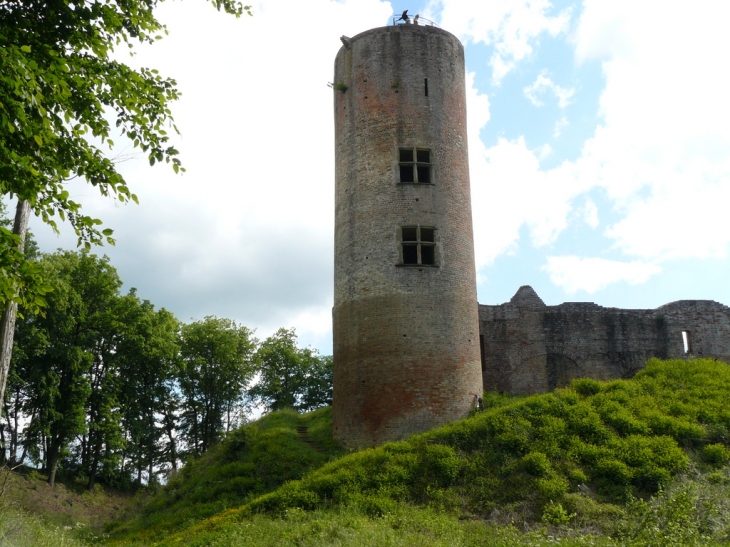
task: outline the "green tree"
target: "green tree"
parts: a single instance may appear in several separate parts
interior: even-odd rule
[[[121,441],[120,436],[116,382],[118,375],[114,366],[113,311],[121,281],[108,260],[84,253],[62,252],[44,256],[40,262],[44,276],[53,286],[44,316],[29,316],[19,324],[19,339],[27,344],[14,361],[16,370],[25,372],[26,393],[25,413],[32,417],[26,441],[32,445],[31,453],[41,460],[49,476],[49,483],[53,486],[59,461],[69,453],[69,445],[77,436],[81,437],[82,462],[88,462],[98,444],[118,446]]]
[[[101,221],[82,213],[80,204],[72,199],[64,184],[71,177],[81,177],[105,195],[114,196],[123,202],[138,201],[106,151],[114,149],[112,123],[121,135],[146,154],[150,163],[169,162],[176,172],[181,169],[176,150],[169,142],[168,130],[176,131],[169,106],[179,96],[174,80],[160,76],[156,70],[146,68],[135,70],[117,60],[113,54],[117,46],[132,47],[134,42],[154,42],[166,29],[154,16],[155,0],[7,0],[0,2],[0,196],[17,197],[18,203],[13,231],[0,227],[0,303],[5,309],[0,324],[0,410],[9,366],[17,303],[23,303],[28,308],[42,306],[46,288],[37,268],[23,257],[23,244],[31,211],[56,229],[55,217],[69,221],[78,236],[79,244],[89,245],[111,240],[112,230],[99,228]],[[211,0],[216,9],[239,16],[250,8],[234,0]]]
[[[261,401],[268,410],[278,410],[284,408],[292,408],[299,411],[306,411],[332,403],[332,359],[328,356],[320,356],[314,348],[297,348],[297,337],[294,329],[281,328],[273,335],[265,340],[258,349],[255,359],[260,377],[259,381],[251,390],[251,395]]]
[[[219,438],[222,431],[230,429],[236,411],[244,399],[246,386],[252,378],[255,371],[252,358],[256,343],[249,329],[230,320],[208,316],[203,320],[184,325],[181,329],[181,364],[178,379],[182,395],[181,412],[181,433],[187,442],[187,454],[197,457],[209,449]]]
[[[120,342],[116,345],[121,383],[121,405],[126,444],[122,458],[130,463],[129,467],[136,475],[138,484],[142,482],[142,471],[147,470],[149,483],[155,482],[155,473],[164,463],[176,470],[178,457],[176,442],[178,396],[176,392],[175,376],[179,362],[178,334],[180,326],[173,314],[164,309],[156,311],[150,302],[140,300],[133,288],[129,294],[120,299],[116,312],[123,327],[120,331]]]

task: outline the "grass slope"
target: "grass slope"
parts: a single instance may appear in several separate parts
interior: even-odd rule
[[[89,492],[81,482],[62,483],[59,479],[54,487],[48,486],[47,479],[35,470],[27,468],[14,472],[3,466],[0,470],[0,546],[21,547],[25,546],[64,545],[69,547],[80,546],[102,534],[104,524],[126,512],[136,501],[133,494],[104,489],[98,483],[93,492]]]
[[[286,482],[300,478],[308,472],[345,453],[332,439],[331,408],[324,408],[303,415],[290,410],[275,412],[239,429],[228,436],[226,440],[199,459],[188,463],[166,486],[153,496],[136,518],[125,523],[114,523],[107,528],[115,534],[144,543],[166,535],[171,531],[177,531],[233,507],[238,507],[267,492],[274,490]]]
[[[278,469],[289,472],[286,478],[271,476],[260,485],[246,459],[236,460],[235,438],[223,445],[216,456],[197,463],[162,497],[179,501],[151,507],[150,511],[170,511],[177,507],[204,508],[206,515],[223,508],[220,502],[192,502],[196,495],[209,500],[228,499],[228,509],[175,535],[157,535],[158,545],[238,545],[248,532],[251,545],[267,545],[266,534],[284,539],[301,535],[292,545],[353,545],[343,538],[369,521],[368,533],[383,533],[374,544],[400,545],[398,537],[387,539],[398,526],[423,545],[497,545],[500,534],[506,538],[504,544],[539,545],[541,539],[516,538],[514,528],[493,528],[489,536],[496,542],[484,542],[487,525],[482,522],[460,524],[459,519],[528,523],[541,521],[550,525],[600,529],[600,523],[621,521],[628,507],[642,523],[609,532],[637,539],[648,526],[659,533],[678,519],[688,521],[674,532],[691,529],[709,545],[711,535],[730,533],[724,516],[711,525],[700,525],[699,494],[687,492],[668,495],[679,472],[699,473],[693,483],[718,484],[720,500],[729,493],[727,472],[712,471],[730,461],[730,367],[723,362],[700,360],[651,361],[634,379],[605,382],[577,380],[568,388],[549,394],[517,399],[490,396],[491,408],[474,416],[404,441],[346,455],[315,469],[296,481],[290,466],[296,462],[286,445],[270,445],[266,450],[276,450],[275,457],[290,460]],[[245,503],[236,508],[232,489],[220,487],[202,476],[228,476],[232,485],[236,479],[246,488],[235,497]],[[562,545],[613,545],[617,539],[576,536],[562,540]],[[274,486],[277,481],[283,486],[256,498],[253,494]],[[161,513],[149,513],[146,524],[154,526]],[[295,468],[299,471],[316,467],[324,458]],[[328,537],[317,543],[304,539],[321,533]],[[138,535],[125,537],[127,545],[145,539]],[[222,472],[229,465],[239,473],[235,478]],[[637,502],[654,494],[658,496],[653,502]],[[401,524],[395,527],[387,519],[400,518]],[[474,532],[482,544],[469,539]],[[640,545],[654,545],[646,537]],[[321,413],[323,434],[326,415]],[[273,454],[260,456],[268,461]]]

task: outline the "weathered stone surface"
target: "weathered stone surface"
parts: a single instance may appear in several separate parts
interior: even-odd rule
[[[652,310],[605,308],[592,303],[566,303],[556,306],[546,306],[531,287],[521,287],[509,303],[496,306],[479,305],[484,388],[516,394],[542,393],[568,384],[572,379],[580,377],[607,379],[631,377],[652,357],[667,358],[711,357],[730,362],[730,308],[713,301],[677,301]],[[683,332],[689,337],[689,352],[684,351]]]
[[[467,148],[465,83],[463,47],[457,38],[439,28],[411,25],[372,29],[354,37],[340,49],[335,62],[335,84],[345,84],[334,92],[336,154],[335,285],[333,316],[334,385],[333,420],[335,438],[347,446],[366,446],[397,439],[435,427],[466,415],[482,386],[478,338],[478,320]],[[436,266],[403,266],[399,230],[404,224],[436,227]],[[431,184],[400,184],[398,150],[402,147],[424,148],[431,151]]]

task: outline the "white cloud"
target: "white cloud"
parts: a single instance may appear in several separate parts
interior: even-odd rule
[[[594,229],[598,224],[598,210],[594,202],[570,216],[576,197],[596,186],[602,188],[617,220],[607,227],[605,234],[614,241],[614,247],[636,260],[616,264],[594,259],[559,258],[549,263],[552,281],[571,289],[596,290],[619,278],[638,284],[659,271],[662,260],[729,256],[730,232],[723,225],[730,194],[730,66],[726,59],[730,46],[730,35],[725,28],[730,17],[730,4],[723,1],[645,2],[586,0],[576,33],[571,37],[577,62],[600,61],[605,85],[600,97],[601,123],[583,147],[580,158],[543,171],[535,154],[527,149],[523,139],[501,140],[492,148],[473,148],[471,164],[475,211],[478,268],[490,263],[497,255],[515,251],[521,227],[527,226],[533,246],[551,244],[570,222],[584,222]],[[456,22],[463,18],[461,32],[475,41],[496,42],[499,16],[477,10],[456,14],[457,3],[448,3],[444,11]],[[542,103],[554,83],[543,73],[523,92],[536,104]],[[524,23],[520,36],[533,36],[534,25]],[[565,90],[557,97],[565,103],[573,98]],[[565,124],[559,120],[553,135],[559,136]],[[607,273],[599,275],[591,268],[605,265]],[[570,273],[566,265],[577,266]]]
[[[488,265],[499,255],[513,251],[519,238],[521,226],[526,225],[533,246],[540,247],[553,243],[562,230],[567,226],[567,216],[571,209],[573,199],[589,188],[584,183],[576,179],[569,163],[548,171],[541,170],[538,156],[527,148],[523,137],[513,141],[500,138],[495,146],[486,149],[480,141],[474,146],[470,145],[470,167],[474,214],[476,263],[478,269]]]
[[[494,46],[494,52],[489,62],[493,72],[493,81],[498,82],[522,60],[531,55],[540,35],[547,33],[552,36],[556,36],[567,31],[570,20],[570,9],[566,9],[554,16],[549,15],[554,6],[547,0],[497,0],[486,2],[474,2],[467,0],[430,0],[426,9],[426,16],[432,19],[439,18],[440,24],[465,40]]]
[[[730,40],[725,23],[730,17],[730,4],[721,1],[633,2],[606,2],[587,0],[574,40],[577,60],[601,59],[606,85],[600,101],[604,122],[584,148],[582,156],[576,163],[577,176],[603,186],[624,217],[607,232],[627,254],[645,258],[697,258],[726,256],[730,242],[730,231],[721,228],[724,207],[730,197],[730,68],[727,62]]]
[[[553,138],[557,138],[561,136],[563,131],[569,124],[567,117],[564,115],[557,121],[554,127],[553,134]]]
[[[598,209],[595,203],[591,198],[587,198],[582,208],[577,211],[579,218],[583,220],[583,222],[593,229],[597,228],[599,224]]]
[[[524,95],[531,101],[533,105],[539,107],[544,105],[540,97],[547,92],[552,92],[557,99],[559,108],[564,109],[570,104],[570,100],[575,92],[575,88],[566,88],[555,84],[545,72],[541,72],[533,83],[523,89]]]
[[[183,136],[176,140],[187,173],[176,177],[166,166],[151,167],[143,160],[121,165],[128,183],[140,199],[140,206],[118,207],[113,200],[99,198],[91,187],[72,185],[71,194],[84,204],[84,209],[116,230],[117,247],[98,250],[109,254],[127,286],[138,286],[140,296],[174,311],[183,321],[212,314],[234,319],[267,335],[280,326],[297,327],[303,345],[316,342],[323,351],[330,351],[328,337],[332,297],[332,247],[334,166],[331,80],[340,34],[351,35],[385,24],[392,11],[390,3],[373,0],[265,0],[254,2],[254,17],[235,18],[221,14],[204,2],[162,3],[157,8],[160,19],[167,24],[171,34],[151,47],[140,47],[138,55],[130,61],[125,53],[123,60],[139,66],[151,66],[176,79],[183,98],[171,107]],[[76,244],[68,228],[59,240],[35,223],[35,230],[44,249]]]
[[[661,268],[655,264],[638,261],[624,262],[595,258],[580,258],[576,256],[548,256],[546,265],[542,269],[548,273],[552,282],[565,290],[569,295],[581,290],[591,294],[612,284],[620,282],[626,282],[633,285],[644,283],[652,276],[661,272]]]

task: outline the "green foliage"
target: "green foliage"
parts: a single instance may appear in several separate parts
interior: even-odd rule
[[[569,523],[576,515],[575,513],[570,513],[565,509],[561,503],[555,503],[551,501],[543,508],[542,521],[547,524],[556,525],[564,525]]]
[[[712,474],[705,475],[698,473],[696,469],[692,469],[649,500],[631,499],[626,508],[627,518],[619,521],[615,533],[616,537],[629,546],[646,547],[727,545],[728,533],[730,529],[730,480],[718,481],[713,479]],[[730,470],[726,467],[722,473],[727,477]]]
[[[335,83],[333,86],[334,89],[343,93],[347,92],[348,86],[343,82],[342,81]]]
[[[168,129],[176,132],[169,105],[179,97],[174,80],[160,76],[156,70],[145,68],[135,70],[120,62],[115,50],[119,45],[132,48],[135,41],[152,43],[167,31],[152,13],[156,3],[136,0],[126,1],[88,2],[80,0],[50,3],[38,0],[0,3],[0,194],[28,201],[35,214],[56,230],[56,218],[69,221],[87,250],[95,243],[114,242],[111,229],[99,229],[101,221],[82,213],[80,203],[72,199],[64,184],[69,178],[82,177],[104,195],[116,197],[122,202],[138,200],[103,148],[113,149],[111,120],[131,145],[146,154],[150,163],[168,162],[177,173],[181,168],[176,149],[169,143]],[[17,250],[18,236],[0,227],[0,301],[21,299],[28,307],[44,294],[33,266]],[[212,0],[215,7],[238,16],[251,10],[234,0]],[[27,298],[21,296],[30,290],[34,293]]]
[[[91,542],[76,539],[73,529],[65,529],[50,525],[42,519],[17,508],[4,505],[0,502],[0,545],[6,545],[14,547],[56,547],[60,545],[68,547],[87,547]]]
[[[703,447],[702,454],[704,460],[711,464],[720,466],[727,464],[730,460],[730,449],[723,445],[715,443],[717,444],[709,444]]]
[[[278,517],[257,514],[243,520],[230,520],[221,523],[219,527],[202,530],[198,533],[185,535],[181,542],[163,541],[155,545],[163,546],[184,544],[193,547],[230,547],[244,545],[254,547],[336,547],[347,546],[370,547],[540,547],[618,547],[619,543],[609,538],[586,534],[575,534],[571,537],[558,538],[541,530],[527,533],[518,530],[513,526],[498,526],[481,520],[463,519],[437,510],[384,500],[379,504],[377,500],[371,500],[366,504],[352,504],[335,508],[310,511],[290,509]],[[113,543],[119,547],[144,543],[128,544]]]
[[[108,421],[116,400],[109,401],[105,375],[99,368],[106,368],[101,353],[105,350],[97,345],[111,318],[112,303],[122,282],[107,260],[85,254],[68,252],[44,256],[40,264],[53,289],[48,298],[48,306],[44,317],[29,316],[18,324],[18,344],[22,344],[23,350],[15,355],[14,367],[25,384],[23,405],[27,414],[33,416],[26,433],[36,446],[43,445],[44,465],[49,474],[49,482],[53,484],[59,460],[67,454],[68,444],[75,436],[86,432],[87,403],[94,406],[94,415],[90,427],[93,434],[106,427],[107,441],[113,446],[121,431]]]
[[[344,452],[332,439],[331,420],[331,408],[324,408],[305,414],[299,414],[290,409],[272,413],[227,435],[223,441],[198,459],[189,461],[183,469],[171,478],[167,485],[151,498],[138,520],[115,527],[115,534],[126,533],[143,542],[183,528],[201,519],[209,517],[227,509],[237,507],[264,493],[274,490],[286,482],[300,478],[305,474]],[[307,428],[307,438],[303,439],[297,428]]]
[[[182,433],[188,447],[188,454],[198,457],[217,442],[225,424],[228,430],[244,395],[244,389],[253,376],[255,369],[252,358],[256,342],[248,328],[237,325],[234,321],[209,316],[202,320],[185,325],[181,328],[180,343],[180,367],[178,379],[182,397]]]
[[[261,401],[268,410],[279,410],[285,408],[290,408],[300,411],[306,411],[331,404],[332,398],[332,375],[333,365],[331,356],[320,356],[313,348],[298,348],[295,330],[282,328],[264,341],[256,352],[255,359],[260,378],[257,384],[250,391],[251,396]]]

